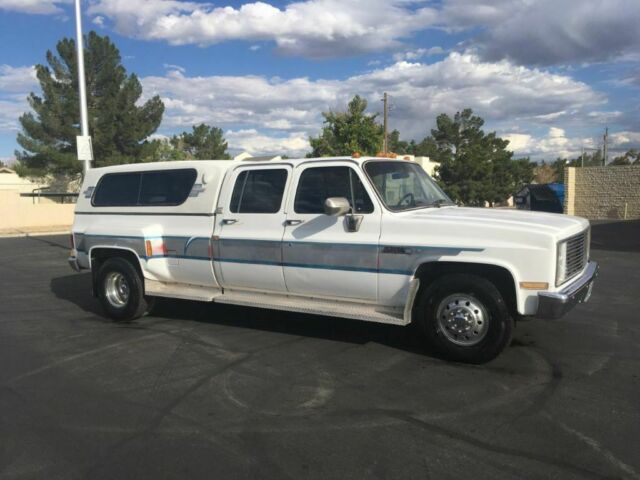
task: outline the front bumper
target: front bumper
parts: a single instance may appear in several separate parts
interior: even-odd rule
[[[597,277],[599,268],[597,262],[589,262],[586,269],[578,278],[558,292],[538,292],[538,309],[536,317],[547,319],[556,319],[561,317],[574,307],[577,304],[587,302],[590,298],[595,278]]]

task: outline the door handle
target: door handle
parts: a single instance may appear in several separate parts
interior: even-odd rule
[[[302,221],[304,220],[296,219],[287,219],[285,222],[286,225],[291,226],[298,225],[304,222]]]
[[[230,225],[235,223],[239,220],[235,219],[229,218],[227,219],[223,219],[222,222],[225,225]]]

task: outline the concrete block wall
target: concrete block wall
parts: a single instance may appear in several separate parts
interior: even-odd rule
[[[574,167],[565,168],[565,213],[592,219],[640,219],[640,164],[630,166]]]

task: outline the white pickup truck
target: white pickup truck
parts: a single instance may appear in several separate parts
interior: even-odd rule
[[[525,315],[557,319],[576,304],[589,299],[598,264],[589,260],[590,227],[587,220],[571,216],[456,206],[418,165],[406,160],[343,157],[270,161],[190,161],[124,165],[90,170],[85,177],[76,208],[69,262],[75,270],[92,269],[93,289],[110,318],[132,320],[148,312],[154,296],[235,304],[333,316],[400,325],[418,322],[428,343],[444,356],[457,361],[480,363],[494,358],[509,344],[515,319]]]

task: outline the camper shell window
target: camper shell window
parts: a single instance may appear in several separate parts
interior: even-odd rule
[[[92,205],[96,207],[147,206],[178,206],[185,202],[191,191],[197,176],[196,169],[174,169],[170,170],[119,173],[107,174],[100,179],[92,199]]]

